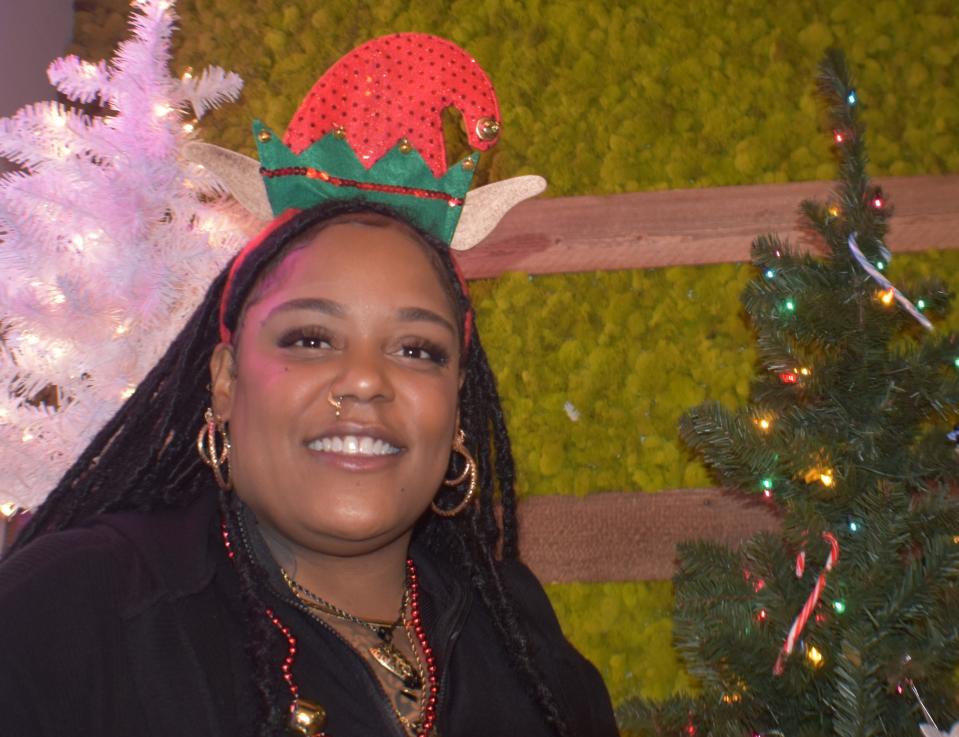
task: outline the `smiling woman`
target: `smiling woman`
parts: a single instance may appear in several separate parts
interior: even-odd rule
[[[6,642],[0,673],[0,707],[4,728],[15,734],[60,735],[66,722],[77,735],[275,735],[288,728],[308,737],[478,735],[615,735],[610,701],[597,671],[566,642],[540,584],[518,560],[513,463],[495,382],[473,323],[472,307],[448,245],[481,239],[484,225],[466,237],[448,211],[470,202],[455,186],[440,209],[392,168],[358,186],[358,170],[340,167],[342,136],[331,134],[303,149],[312,158],[331,145],[335,154],[308,167],[277,167],[293,178],[269,200],[276,215],[210,286],[203,303],[154,369],[52,492],[0,568],[0,627]],[[440,39],[413,35],[372,42],[449,55],[463,52]],[[316,191],[312,171],[329,171],[350,187]],[[412,161],[420,185],[424,159],[409,158],[402,138],[394,164]],[[480,143],[492,128],[495,115],[477,128]],[[297,181],[313,193],[312,204],[301,197]],[[371,191],[401,198],[395,203],[367,195]],[[492,223],[508,206],[494,200]]]

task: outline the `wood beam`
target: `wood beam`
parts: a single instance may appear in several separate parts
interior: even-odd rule
[[[676,544],[685,540],[704,539],[733,547],[758,532],[779,530],[779,522],[769,506],[753,498],[713,489],[681,489],[657,492],[598,493],[584,497],[564,496],[540,496],[523,499],[518,508],[521,557],[544,583],[589,582],[670,579],[675,570]]]
[[[544,198],[522,203],[475,249],[458,255],[467,278],[495,277],[508,270],[535,274],[626,269],[748,261],[752,239],[763,233],[777,233],[795,243],[806,239],[800,228],[799,205],[803,199],[827,199],[834,182],[814,182],[644,192],[603,196]],[[894,252],[934,249],[959,249],[959,175],[887,177],[876,180],[895,209],[888,245]]]

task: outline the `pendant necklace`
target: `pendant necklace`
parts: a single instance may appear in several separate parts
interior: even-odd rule
[[[396,620],[390,622],[362,619],[340,608],[299,584],[281,567],[280,571],[285,582],[298,601],[312,611],[318,611],[345,621],[360,625],[372,632],[380,641],[366,650],[376,663],[399,679],[403,685],[401,693],[408,698],[418,700],[423,684],[423,677],[408,659],[396,646],[393,642],[394,633],[397,628],[404,625],[404,615],[409,603],[409,582],[404,583],[404,592],[399,614]]]
[[[393,630],[401,623],[408,635],[418,667],[414,670],[407,659],[397,650],[402,661],[416,674],[421,692],[419,703],[420,718],[414,721],[398,715],[401,723],[416,737],[433,737],[437,714],[436,709],[439,686],[436,665],[432,649],[428,643],[419,608],[419,591],[417,571],[412,559],[406,559],[407,579],[404,588],[403,608],[397,623],[371,623],[388,629],[390,634],[389,644],[396,650],[391,641]],[[267,608],[264,613],[286,640],[288,648],[280,669],[291,695],[289,728],[302,737],[330,737],[324,729],[327,715],[324,707],[301,696],[293,672],[298,642],[296,637],[271,608]],[[226,518],[221,520],[221,537],[228,559],[235,561],[237,553],[231,541]],[[366,622],[324,601],[333,612],[341,611],[347,621],[357,620],[366,627]],[[414,643],[418,644],[425,657],[425,663],[421,662]],[[296,595],[291,583],[295,584],[281,568],[284,579]],[[403,620],[407,604],[410,612],[409,622]],[[305,605],[300,596],[295,597]]]

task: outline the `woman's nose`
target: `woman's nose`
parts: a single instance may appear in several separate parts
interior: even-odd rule
[[[339,369],[331,387],[331,392],[335,396],[360,402],[369,402],[389,400],[393,398],[393,389],[389,371],[388,357],[377,347],[351,346],[342,352],[339,362]]]

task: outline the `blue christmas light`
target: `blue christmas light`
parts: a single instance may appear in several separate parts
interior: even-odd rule
[[[858,532],[860,528],[859,522],[852,520],[848,524],[849,530],[854,533]]]
[[[850,90],[847,96],[847,101],[850,106],[856,105],[857,101],[857,96],[855,90]]]
[[[765,275],[766,279],[772,279],[774,278],[776,274],[775,270],[770,268],[766,270]]]
[[[879,271],[883,271],[885,268],[885,263],[881,260],[876,262],[876,266]]]

